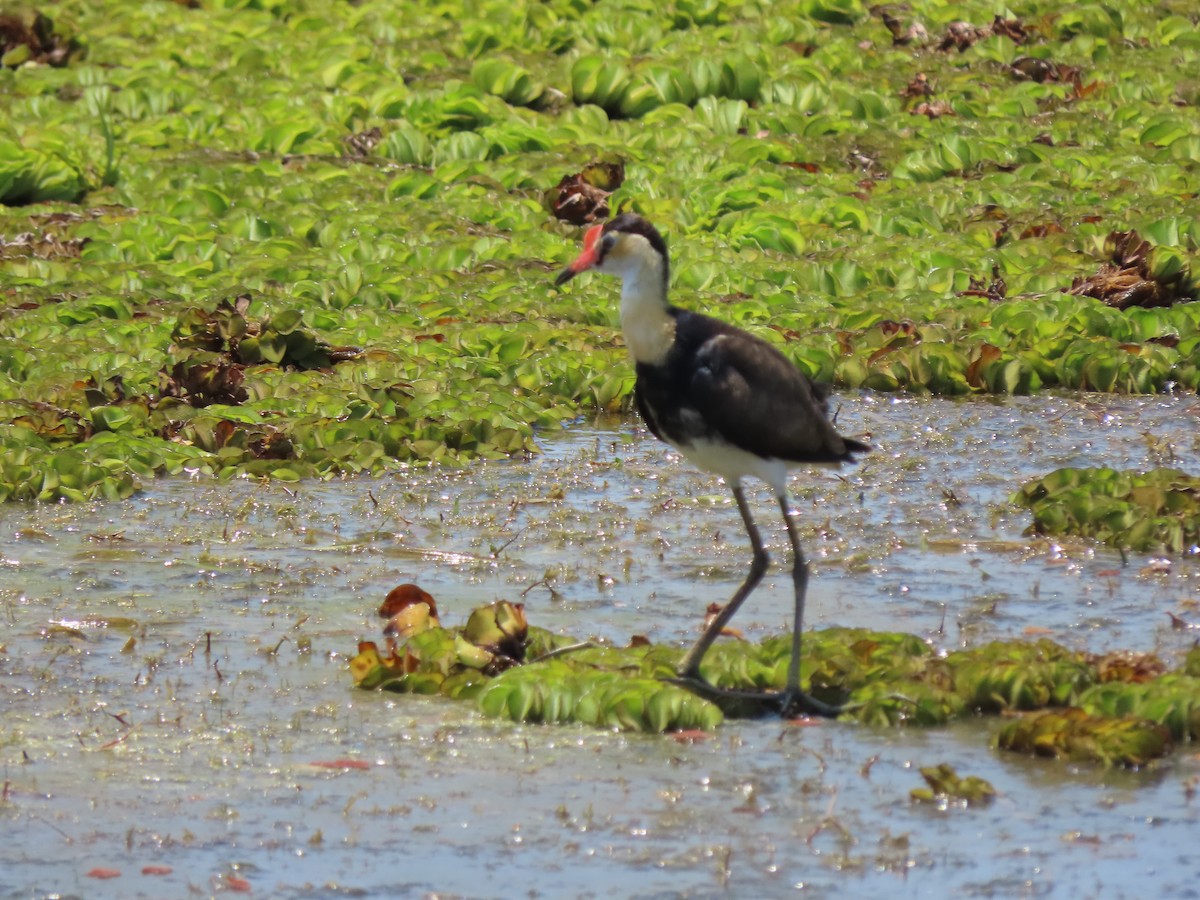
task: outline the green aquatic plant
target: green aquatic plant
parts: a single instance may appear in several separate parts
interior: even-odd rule
[[[984,712],[995,712],[1065,705],[1095,680],[1095,673],[1082,654],[1071,652],[1048,640],[1033,642],[994,642],[973,650],[951,654],[946,661],[953,673],[955,688],[969,708]]]
[[[261,321],[249,319],[245,315],[252,301],[250,296],[244,295],[233,301],[226,299],[219,302],[214,310],[192,307],[182,312],[172,332],[172,339],[176,346],[185,350],[192,349],[227,355],[232,360],[243,365],[266,364],[301,370],[326,368],[357,356],[361,352],[359,348],[332,348],[311,330],[303,327],[303,314],[297,309],[282,310]]]
[[[915,635],[832,628],[806,634],[802,686],[816,698],[845,707],[840,719],[874,727],[930,727],[989,714],[1027,712],[1004,727],[997,741],[1002,750],[1136,767],[1167,753],[1171,746],[1200,738],[1200,702],[1190,656],[1179,671],[1169,671],[1156,657],[1114,653],[1090,657],[1045,640],[996,642],[943,655]],[[484,715],[518,722],[589,725],[626,731],[661,732],[716,728],[725,717],[762,716],[770,707],[755,696],[784,687],[791,646],[786,634],[754,643],[741,640],[717,643],[703,661],[702,676],[710,683],[743,696],[699,697],[672,682],[682,651],[639,640],[624,648],[577,641],[528,625],[522,607],[502,601],[473,611],[462,628],[444,627],[426,602],[409,606],[391,621],[387,649],[365,640],[349,666],[357,688],[438,695],[472,701]],[[987,788],[965,779],[959,792],[950,790],[953,772],[936,774],[929,797],[942,794],[986,800]]]
[[[993,786],[987,781],[976,776],[959,776],[952,766],[943,763],[933,767],[922,767],[920,772],[928,787],[913,789],[909,794],[914,801],[929,803],[933,802],[940,803],[959,802],[967,806],[989,805],[997,794]]]
[[[58,153],[23,147],[17,142],[0,136],[0,204],[14,206],[53,201],[75,202],[82,198],[85,191],[85,177],[78,167]]]
[[[1049,535],[1075,535],[1093,538],[1120,548],[1180,553],[1200,542],[1200,478],[1172,469],[1157,469],[1144,473],[1126,472],[1103,468],[1085,469],[1064,468],[1026,484],[1012,498],[1013,502],[1030,509],[1034,516],[1033,531]]]
[[[611,293],[550,292],[547,277],[579,237],[556,218],[555,186],[599,159],[622,169],[624,179],[602,185],[577,222],[629,208],[657,222],[671,242],[677,297],[767,337],[814,376],[848,388],[950,395],[1036,392],[1048,387],[1144,393],[1200,387],[1200,307],[1191,288],[1200,224],[1188,205],[1200,152],[1196,85],[1186,77],[1200,53],[1193,23],[1179,9],[1122,3],[1063,9],[1040,1],[1002,15],[983,2],[874,7],[852,0],[645,3],[487,0],[460,16],[455,5],[418,8],[295,0],[106,6],[66,0],[55,5],[53,30],[20,13],[26,41],[0,70],[0,400],[49,405],[95,421],[100,432],[191,441],[185,412],[164,422],[119,400],[87,405],[74,384],[121,379],[129,398],[152,396],[160,377],[213,404],[266,414],[295,450],[284,476],[306,477],[535,452],[534,433],[593,409],[628,410],[632,385]],[[250,318],[274,329],[236,337],[242,352],[223,362],[180,351],[195,312],[239,295],[255,298]],[[1112,309],[1101,297],[1104,286],[1171,297],[1172,307]],[[270,461],[223,446],[222,475],[271,475]],[[45,475],[53,446],[26,442],[22,466]],[[355,360],[328,359],[327,348],[362,347]],[[9,481],[6,496],[30,496]]]
[[[1132,717],[1147,720],[1164,728],[1173,741],[1181,743],[1200,740],[1200,678],[1186,670],[1182,673],[1169,673],[1148,682],[1133,685],[1109,683],[1095,686],[1082,693],[1079,699],[1079,706],[1092,715],[1108,717]]]
[[[1200,645],[1192,649],[1187,655],[1183,673],[1189,676],[1200,677]]]
[[[1140,766],[1167,753],[1172,746],[1167,729],[1145,719],[1091,715],[1079,708],[1065,708],[1026,715],[1007,724],[997,736],[997,747],[1025,754],[1132,767]]]
[[[581,671],[557,659],[544,663],[523,667],[497,679],[479,694],[479,709],[486,715],[519,721],[553,723],[579,723],[628,731],[663,732],[714,728],[722,721],[722,713],[717,707],[682,688],[653,679],[632,677],[619,671]]]

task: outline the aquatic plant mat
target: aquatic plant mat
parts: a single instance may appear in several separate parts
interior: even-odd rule
[[[49,6],[21,2],[0,17],[0,500],[124,498],[158,475],[327,479],[419,463],[519,457],[538,451],[535,437],[587,412],[628,410],[633,380],[618,333],[614,288],[587,279],[555,292],[549,278],[574,251],[580,226],[624,208],[645,214],[669,236],[676,299],[763,334],[815,377],[847,389],[946,395],[1035,393],[1050,388],[1146,393],[1200,387],[1200,314],[1195,266],[1200,227],[1194,204],[1200,146],[1195,11],[1184,0],[1064,4],[1029,0],[999,14],[990,2],[867,5],[859,0],[684,0],[655,7],[636,0],[414,4],[325,0],[203,0],[138,4],[65,0]]]
[[[1033,532],[1051,535],[1074,535],[1094,538],[1116,547],[1178,554],[1200,545],[1200,478],[1176,469],[1157,468],[1145,473],[1117,471],[1105,468],[1064,468],[1025,485],[1013,497],[1014,502],[1031,509],[1034,514]]]
[[[848,706],[842,718],[880,726],[938,726],[966,716],[1026,712],[999,732],[999,748],[1078,761],[1138,766],[1168,753],[1172,745],[1200,740],[1200,648],[1192,651],[1181,669],[1171,673],[1157,656],[1122,653],[1092,655],[1071,651],[1049,640],[994,642],[979,648],[940,654],[918,636],[853,629],[830,629],[806,634],[801,685],[820,701]],[[763,715],[763,707],[748,699],[706,699],[668,682],[683,654],[676,648],[655,647],[642,639],[629,648],[599,647],[527,626],[523,608],[505,601],[475,610],[463,629],[446,629],[425,616],[383,655],[374,642],[364,642],[350,664],[357,687],[471,700],[486,715],[533,723],[577,723],[635,731],[665,732],[715,728],[726,715]],[[715,646],[706,657],[701,673],[715,688],[755,692],[784,688],[792,645],[786,634],[753,644],[738,640]]]

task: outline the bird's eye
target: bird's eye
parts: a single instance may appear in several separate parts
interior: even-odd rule
[[[617,241],[617,235],[611,232],[604,235],[601,240],[598,249],[598,256],[599,260],[603,260],[606,255],[615,245]]]

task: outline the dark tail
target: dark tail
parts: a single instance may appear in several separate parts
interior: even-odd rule
[[[864,454],[869,453],[873,450],[870,446],[854,439],[843,436],[842,439],[846,449],[845,460],[851,462],[856,461],[853,454]]]

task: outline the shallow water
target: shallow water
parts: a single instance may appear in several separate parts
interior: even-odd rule
[[[876,730],[844,723],[729,722],[706,742],[492,722],[449,700],[354,692],[345,666],[359,639],[378,636],[374,610],[391,586],[414,580],[434,594],[449,625],[494,598],[523,599],[532,624],[623,643],[634,633],[678,644],[694,638],[708,601],[725,601],[747,564],[745,538],[727,492],[628,423],[600,422],[543,438],[544,455],[533,460],[294,487],[163,480],[125,504],[0,508],[0,694],[3,698],[0,896],[166,897],[249,889],[260,896],[778,896],[1197,896],[1200,757],[1191,746],[1140,772],[1108,771],[999,754],[988,746],[994,722],[978,721],[935,730]],[[792,485],[813,567],[807,626],[853,625],[914,632],[947,649],[1036,633],[1082,649],[1156,651],[1173,665],[1200,635],[1171,621],[1200,622],[1200,565],[1192,558],[1161,564],[1079,543],[1023,537],[1029,515],[1004,501],[1025,480],[1068,464],[1200,469],[1196,397],[1061,397],[958,402],[869,395],[842,397],[841,429],[869,435],[878,450],[856,468],[797,475]],[[919,767],[943,762],[990,780],[1002,795],[986,810],[912,805]],[[775,568],[733,623],[753,639],[788,626],[790,576]],[[752,500],[773,551],[785,543],[773,500],[755,486]],[[346,758],[367,769],[314,766]],[[107,880],[88,876],[97,867],[120,873]]]

